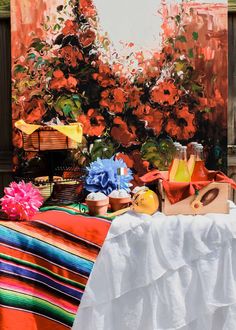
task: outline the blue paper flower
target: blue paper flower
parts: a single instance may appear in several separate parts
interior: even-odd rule
[[[99,159],[99,158],[95,161],[91,163],[89,167],[87,167],[88,174],[85,181],[85,189],[91,192],[96,192],[100,191],[107,195],[108,195],[114,190],[118,189],[118,188],[126,190],[128,193],[130,190],[130,182],[133,178],[131,170],[129,168],[127,174],[122,176],[118,176],[117,173],[118,168],[127,168],[126,163],[121,159],[115,161],[113,157],[109,159]]]

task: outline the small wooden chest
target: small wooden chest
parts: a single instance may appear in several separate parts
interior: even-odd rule
[[[158,191],[161,201],[161,210],[164,214],[169,215],[175,215],[179,214],[188,215],[193,215],[211,213],[221,213],[225,214],[229,213],[229,201],[228,203],[229,196],[229,192],[230,188],[228,183],[215,182],[211,182],[210,184],[199,190],[198,195],[193,195],[186,198],[174,204],[171,204],[167,197],[162,184],[162,180],[158,180]],[[161,172],[166,176],[168,172]]]

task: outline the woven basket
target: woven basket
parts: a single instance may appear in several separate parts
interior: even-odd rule
[[[64,181],[60,182],[57,182],[54,184],[52,193],[50,197],[45,201],[44,206],[61,205],[77,204],[78,203],[82,201],[80,200],[84,200],[84,195],[83,182],[75,181]]]
[[[42,177],[37,177],[34,179],[35,185],[35,186],[40,192],[40,193],[44,200],[48,199],[51,195],[53,190],[54,182],[48,182],[49,178],[48,176],[44,176]],[[54,176],[53,179],[55,182],[59,182],[62,181],[62,177],[56,176]]]
[[[52,193],[54,183],[47,183],[49,184],[39,185],[35,186],[39,191],[44,200],[44,201],[50,197]]]
[[[31,134],[29,135],[22,132],[23,140],[23,146],[25,151],[39,151],[54,150],[77,149],[79,144],[79,143],[75,141],[64,135],[58,131],[50,127],[41,127]]]

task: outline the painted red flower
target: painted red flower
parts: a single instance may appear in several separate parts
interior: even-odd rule
[[[148,80],[159,77],[160,75],[160,73],[161,67],[159,58],[157,57],[157,53],[155,53],[152,58],[146,60],[141,63],[140,66],[142,69],[142,75],[144,78],[144,80]]]
[[[53,89],[59,89],[63,88],[66,84],[66,82],[67,82],[63,72],[62,71],[58,69],[53,72],[53,77],[51,81],[50,82],[50,87]]]
[[[87,115],[83,114],[79,115],[77,119],[83,126],[83,133],[90,136],[101,136],[101,135],[105,129],[105,121],[103,116],[98,113],[99,112],[94,109],[89,109]]]
[[[161,134],[163,122],[164,118],[163,113],[158,110],[154,109],[151,108],[150,112],[148,114],[144,115],[143,119],[146,123],[147,127],[151,128],[155,133],[157,135]]]
[[[93,75],[93,79],[98,81],[98,82],[101,86],[105,88],[110,86],[114,86],[115,85],[115,81],[112,76],[112,71],[109,65],[105,64],[101,62],[100,62],[98,66],[99,73],[94,73]]]
[[[119,143],[126,147],[133,145],[137,145],[140,144],[140,143],[137,138],[136,131],[136,127],[132,126],[134,125],[130,125],[128,126],[126,122],[123,121],[120,117],[116,117],[114,120],[114,125],[111,130],[111,136]]]
[[[140,97],[142,93],[139,88],[138,88],[134,86],[127,86],[126,89],[128,96],[128,102],[130,107],[135,108],[140,105],[141,101],[140,102]]]
[[[124,161],[126,164],[128,168],[133,168],[134,164],[134,162],[132,158],[128,155],[123,153],[120,153],[116,154],[116,159],[120,160],[119,159],[125,160]]]
[[[101,98],[100,105],[109,109],[110,112],[115,113],[120,113],[123,111],[127,97],[125,92],[122,88],[118,87],[117,88],[109,89],[106,90],[101,93]]]
[[[168,46],[163,47],[162,52],[160,54],[160,60],[162,61],[166,61],[167,58],[170,58],[176,55],[176,54],[172,46],[166,45]],[[178,53],[177,54],[178,56]]]
[[[67,79],[67,85],[65,87],[70,90],[72,91],[76,89],[75,88],[77,85],[77,79],[70,75]]]
[[[141,176],[148,172],[150,163],[147,161],[142,159],[141,153],[139,150],[135,150],[131,152],[128,155],[124,153],[118,153],[116,156],[117,159],[123,159],[128,167],[134,169],[139,176]]]
[[[81,12],[84,16],[92,18],[93,17],[96,15],[96,10],[93,4],[93,1],[91,0],[80,0],[79,4],[79,8]]]
[[[99,63],[99,73],[108,74],[112,74],[112,71],[110,65],[107,64],[102,62],[101,60]]]
[[[172,137],[174,137],[179,140],[186,140],[192,138],[196,132],[196,127],[194,123],[195,116],[194,114],[189,112],[189,108],[185,105],[186,106],[178,107],[176,110],[177,121],[172,118],[168,120],[165,130]]]
[[[53,77],[50,82],[50,88],[52,89],[59,90],[63,88],[64,88],[71,91],[75,91],[76,87],[78,82],[76,78],[75,78],[71,75],[70,74],[68,78],[65,78],[64,73],[60,70],[58,69],[53,72]]]
[[[87,29],[81,32],[79,36],[79,40],[81,45],[85,48],[91,46],[94,41],[95,41],[96,35],[95,31],[93,29],[89,28],[88,28]]]
[[[139,118],[141,119],[145,117],[144,116],[149,114],[150,113],[152,108],[151,107],[149,104],[139,104],[137,108],[133,110],[133,114],[134,114]]]
[[[147,173],[149,170],[150,163],[146,160],[143,160],[141,154],[140,150],[135,150],[128,154],[123,153],[121,152],[116,155],[116,158],[119,159],[123,159],[127,166],[128,167],[134,170],[135,170],[137,176],[135,181],[139,181],[138,178]],[[137,185],[138,184],[134,185],[137,186]]]
[[[126,96],[124,90],[121,88],[116,88],[114,89],[113,90],[113,97],[115,102],[124,103],[126,100]]]
[[[146,104],[147,105],[140,104],[137,109],[136,109],[132,112],[141,120],[139,121],[144,121],[147,127],[151,128],[155,133],[155,134],[159,135],[162,129],[162,128],[164,117],[163,113],[156,109],[153,109],[150,105]]]
[[[173,119],[169,119],[165,129],[168,134],[172,137],[174,137],[179,140],[184,140],[186,139],[188,134],[185,134],[188,132],[184,130],[186,129],[178,125],[178,123]]]
[[[24,107],[25,113],[24,119],[25,119],[27,123],[31,123],[40,122],[43,116],[46,112],[45,104],[43,99],[34,98],[29,102],[25,103]]]
[[[75,67],[78,65],[78,61],[82,61],[83,59],[83,55],[78,48],[69,45],[64,47],[60,50],[60,55],[64,60],[65,64],[69,66]]]
[[[179,91],[172,81],[165,81],[163,82],[161,82],[154,86],[151,91],[151,100],[156,103],[158,103],[162,105],[172,105],[176,103],[179,99]]]
[[[112,65],[112,71],[116,76],[120,76],[121,75],[124,68],[124,65],[122,63],[116,62],[118,63],[114,62]]]
[[[65,23],[65,25],[63,29],[62,30],[63,35],[73,35],[77,33],[78,29],[78,24],[75,22],[71,20],[66,20]]]

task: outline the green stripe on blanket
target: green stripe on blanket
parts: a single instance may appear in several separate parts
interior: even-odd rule
[[[87,205],[80,203],[76,204],[64,205],[56,205],[41,207],[40,210],[42,212],[46,211],[53,210],[63,211],[68,213],[72,215],[80,214],[91,217],[90,216],[88,213],[88,209]],[[97,216],[97,217],[109,220],[112,220],[116,217],[102,216]]]
[[[22,309],[31,311],[37,313],[41,315],[47,316],[60,322],[68,324],[72,324],[74,319],[74,314],[71,313],[43,299],[34,297],[33,301],[31,295],[26,294],[15,291],[3,289],[0,289],[0,304],[5,306],[9,306]]]

